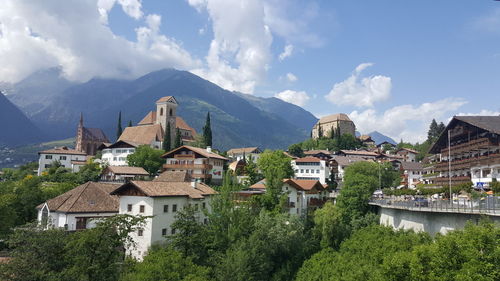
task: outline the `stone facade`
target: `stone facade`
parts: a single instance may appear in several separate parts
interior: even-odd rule
[[[312,130],[312,138],[319,138],[321,133],[321,136],[328,136],[332,130],[340,130],[340,135],[347,134],[355,135],[356,128],[354,122],[350,120],[346,114],[341,113],[339,114],[335,114],[323,117],[315,124]]]
[[[77,131],[75,150],[82,152],[84,152],[88,155],[95,155],[97,151],[99,146],[104,143],[109,143],[109,140],[101,129],[95,128],[87,128],[83,126],[83,115],[81,115]]]

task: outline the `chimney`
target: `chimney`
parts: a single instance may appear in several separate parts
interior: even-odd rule
[[[195,189],[197,188],[197,183],[196,179],[193,179],[191,182],[191,187]]]
[[[207,146],[206,149],[207,152],[212,153],[212,151],[211,146]]]

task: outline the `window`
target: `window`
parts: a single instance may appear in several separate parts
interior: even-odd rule
[[[197,212],[198,208],[198,203],[196,203],[195,205],[195,209]]]
[[[163,108],[161,108],[160,111],[160,116],[163,116]]]
[[[316,173],[319,174],[320,172],[320,170],[316,170]]]
[[[127,206],[127,210],[128,212],[132,212],[132,204],[128,204]]]
[[[206,218],[204,218],[204,224],[208,224],[208,219]]]
[[[138,212],[143,213],[145,212],[145,206],[144,205],[140,205],[140,211]]]
[[[52,159],[52,155],[45,155],[45,159]]]
[[[67,158],[67,156],[61,156],[60,155],[59,160],[66,160]]]
[[[309,169],[306,169],[306,173],[309,173]]]
[[[174,204],[172,206],[172,212],[176,212],[177,210],[177,206],[178,205]]]
[[[163,207],[163,211],[164,213],[168,213],[169,205],[164,205]]]
[[[113,157],[113,161],[117,161],[117,157]]]
[[[176,229],[172,228],[171,230],[171,234],[174,235],[176,231]]]
[[[206,207],[206,203],[204,201],[202,204],[202,208],[205,209]]]
[[[143,236],[143,229],[139,229],[138,232],[138,236]]]
[[[302,169],[301,168],[300,173],[304,173],[304,169]]]
[[[168,229],[164,228],[162,230],[162,236],[166,236],[167,234],[167,230]]]

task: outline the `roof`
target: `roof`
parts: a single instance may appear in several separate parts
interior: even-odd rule
[[[153,125],[148,125],[129,127],[125,128],[120,137],[117,141],[122,141],[131,142],[140,145],[144,144],[149,145],[154,141],[162,141],[162,130],[161,125],[157,124],[151,124]]]
[[[187,173],[187,171],[165,171],[158,176],[152,181],[169,182],[186,182],[190,181],[190,177]]]
[[[300,158],[295,160],[296,163],[304,163],[319,162],[322,160],[320,159],[315,157],[309,156],[305,156],[307,157]]]
[[[283,152],[285,155],[286,156],[293,159],[297,159],[299,158],[295,156],[290,154],[290,153],[285,151]]]
[[[311,150],[307,151],[304,151],[304,154],[307,155],[314,155],[319,154],[323,153],[321,154],[331,155],[332,153],[331,151],[327,150]]]
[[[249,188],[254,189],[264,189],[266,188],[265,183],[266,185],[266,181],[267,180],[263,179],[258,182],[250,186]]]
[[[102,172],[104,173],[108,170],[114,174],[118,174],[137,175],[144,175],[146,176],[150,174],[141,167],[118,166],[109,166]]]
[[[418,162],[403,162],[405,161],[401,162],[401,168],[404,170],[423,170],[423,166],[422,163]]]
[[[327,123],[337,121],[345,121],[352,122],[348,115],[343,113],[337,113],[339,114],[334,114],[322,117],[317,123]]]
[[[85,133],[89,135],[90,135],[93,140],[104,142],[106,143],[110,141],[109,140],[101,129],[97,128],[89,128],[83,127],[84,135]]]
[[[169,102],[173,102],[177,104],[177,103],[176,99],[172,96],[164,96],[166,97],[162,97],[156,101],[156,103]]]
[[[378,154],[374,152],[359,150],[360,151],[354,150],[340,150],[340,152],[344,153],[344,154],[368,156],[377,156]]]
[[[156,111],[151,111],[137,124],[140,125],[150,125],[155,123],[156,119]]]
[[[244,148],[234,148],[227,151],[227,154],[230,155],[246,153],[259,153],[261,152],[259,148],[257,147],[248,147]]]
[[[396,145],[392,143],[387,141],[384,141],[378,144],[377,145],[377,146],[381,146],[387,144],[391,145],[391,146],[395,147]]]
[[[112,144],[108,145],[104,147],[101,145],[99,148],[103,149],[108,148],[128,147],[137,147],[140,145],[136,143],[131,141],[123,140],[118,140],[118,141]]]
[[[238,165],[240,167],[245,167],[246,165],[245,161],[241,160],[236,160],[238,161],[234,161],[228,165],[228,169],[234,171],[235,171],[238,169]]]
[[[85,165],[88,163],[85,161],[79,161],[73,160],[72,159],[71,164],[78,165]]]
[[[224,160],[229,160],[229,159],[218,154],[212,152],[208,152],[206,149],[195,147],[184,145],[180,147],[168,152],[163,155],[162,154],[162,158],[169,158],[168,156],[175,154],[178,151],[183,149],[187,149],[192,151],[205,157],[206,158],[212,158]]]
[[[206,196],[216,194],[216,191],[211,188],[203,183],[196,183],[196,188],[192,187],[191,182],[177,182],[155,181],[132,181],[122,185],[113,191],[111,194],[118,195],[122,194],[122,192],[129,188],[136,188],[143,192],[146,196],[153,197],[185,196],[194,199],[202,199]]]
[[[68,148],[69,147],[64,146],[62,147],[57,147],[53,149],[46,150],[38,152],[38,154],[60,154],[79,155],[86,155],[86,153],[84,152]]]
[[[54,212],[75,213],[115,212],[118,213],[119,209],[119,200],[117,196],[110,195],[110,192],[117,188],[117,184],[111,184],[92,182],[87,182],[87,183],[80,185],[71,190],[56,197],[48,200],[46,202],[50,211]],[[44,204],[40,204],[36,209],[41,209]]]
[[[338,156],[334,156],[332,160],[334,160],[341,166],[345,167],[350,165],[353,163],[363,161],[368,161],[365,159],[360,157],[356,157]]]
[[[396,153],[398,153],[398,152],[403,150],[406,151],[416,154],[420,153],[419,152],[415,150],[407,148],[401,148],[397,150]]]
[[[309,191],[315,189],[319,190],[323,190],[324,186],[317,180],[308,180],[288,179],[284,179],[283,181],[293,187],[299,190]]]
[[[139,126],[148,125],[152,125],[156,123],[156,111],[150,111],[138,124]],[[176,128],[180,128],[179,129],[191,131],[193,137],[196,136],[196,132],[193,128],[188,125],[182,117],[178,116],[176,116]]]
[[[179,116],[176,116],[176,128],[178,128],[184,130],[188,130],[192,132],[193,136],[197,135],[196,134],[196,131],[191,127],[187,124],[183,118]]]

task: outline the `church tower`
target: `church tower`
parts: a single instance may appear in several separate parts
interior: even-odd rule
[[[176,112],[178,103],[173,96],[167,96],[159,99],[156,103],[156,123],[161,125],[162,129],[166,134],[167,124],[168,122],[170,125],[170,129],[171,143],[173,144],[175,140],[176,128]]]
[[[79,124],[77,128],[76,142],[75,146],[75,150],[82,152],[84,152],[83,145],[83,113],[81,113],[80,118]]]

